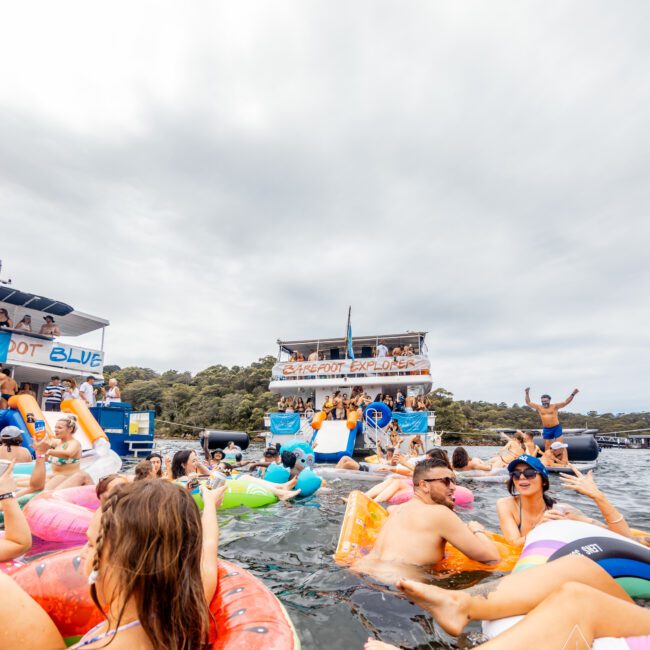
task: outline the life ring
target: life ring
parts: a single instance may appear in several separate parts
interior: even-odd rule
[[[392,411],[387,405],[382,402],[372,402],[364,408],[363,413],[364,422],[369,426],[376,428],[384,428],[392,421]],[[381,414],[381,418],[377,418],[377,414]]]
[[[565,520],[547,522],[538,526],[529,533],[519,559],[512,572],[517,572],[538,566],[567,555],[576,554],[588,557],[598,564],[631,596],[637,598],[650,598],[650,548],[635,541],[604,528],[578,521]],[[511,627],[523,617],[516,616],[492,621],[483,621],[484,632],[490,639]],[[619,648],[621,639],[599,639],[592,647],[601,650]],[[644,534],[640,531],[633,531],[638,537]]]
[[[381,505],[368,498],[365,494],[359,491],[352,491],[349,496],[334,557],[337,563],[348,565],[367,554],[374,545],[388,513]],[[450,544],[445,545],[445,558],[433,567],[436,571],[448,573],[459,573],[467,571],[511,571],[517,561],[521,548],[510,545],[502,536],[494,533],[487,533],[498,548],[501,559],[499,563],[487,565],[470,559]]]
[[[218,634],[212,630],[210,647],[214,650],[229,648],[245,648],[249,650],[300,650],[300,644],[291,621],[282,605],[266,586],[247,571],[229,562],[220,560],[218,567],[218,587],[210,606]],[[63,637],[69,640],[79,637],[105,619],[91,599],[81,556],[81,548],[77,548],[54,553],[20,568],[13,573],[12,577],[47,613]]]

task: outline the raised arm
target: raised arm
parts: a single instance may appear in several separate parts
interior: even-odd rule
[[[13,467],[13,462],[6,470],[0,479],[0,496],[4,498],[0,502],[3,506],[4,516],[5,536],[0,541],[0,562],[7,562],[21,555],[30,549],[32,545],[32,538],[30,529],[25,517],[15,497],[16,485],[12,475]]]
[[[593,473],[591,470],[585,475],[580,473],[576,466],[570,465],[573,470],[575,475],[567,474],[562,474],[560,477],[564,487],[571,489],[592,499],[599,509],[604,519],[607,528],[612,531],[628,537],[632,536],[630,528],[624,517],[609,500],[603,492],[598,487],[593,479]]]
[[[569,404],[573,399],[575,396],[579,391],[576,387],[573,391],[565,401],[557,403],[554,406],[558,409],[562,408]]]
[[[452,544],[469,558],[484,563],[494,563],[500,561],[500,555],[498,549],[483,526],[477,522],[473,521],[466,524],[450,510],[446,509],[437,511],[435,523],[438,527],[438,531],[445,540]]]
[[[525,390],[525,401],[526,405],[535,410],[539,410],[540,406],[539,404],[533,403],[530,399],[529,393],[530,389],[528,386]]]
[[[226,489],[226,484],[214,490],[210,490],[206,486],[202,490],[202,496],[204,503],[202,518],[202,543],[201,575],[206,601],[210,603],[216,591],[217,585],[217,577],[219,530],[216,510],[222,502]]]

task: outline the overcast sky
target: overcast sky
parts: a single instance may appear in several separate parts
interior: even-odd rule
[[[0,256],[16,287],[64,300],[80,310],[109,318],[106,363],[197,371],[213,363],[246,364],[275,350],[275,339],[343,335],[348,304],[352,304],[355,335],[427,329],[434,381],[460,398],[522,403],[524,386],[562,398],[578,386],[574,411],[650,410],[649,293],[650,48],[648,3],[576,2],[297,1],[290,2],[83,2],[13,3],[0,24],[0,221]]]

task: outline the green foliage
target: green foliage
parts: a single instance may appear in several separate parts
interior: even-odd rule
[[[246,367],[213,365],[193,376],[189,373],[172,370],[160,373],[148,368],[105,366],[105,378],[118,378],[124,400],[132,403],[135,409],[154,409],[157,417],[156,431],[163,434],[182,435],[195,435],[199,428],[213,428],[253,432],[262,430],[264,414],[275,409],[278,397],[267,390],[275,357],[267,356]],[[496,404],[480,401],[457,401],[451,392],[439,386],[426,397],[430,407],[436,414],[436,429],[451,432],[485,431],[496,428],[528,429],[540,427],[538,415],[527,407],[518,405]],[[565,428],[595,428],[604,432],[650,428],[650,413],[616,414],[599,414],[591,410],[585,415],[562,411],[561,420]]]
[[[235,366],[231,368],[221,365],[210,366],[192,377],[191,373],[171,370],[161,373],[146,368],[110,366],[105,367],[105,378],[114,377],[118,379],[124,400],[132,403],[134,409],[154,409],[157,417],[156,428],[157,433],[172,435],[193,435],[201,428],[213,428],[251,432],[263,429],[263,416],[277,404],[277,397],[267,390],[275,357],[268,356],[246,367]]]

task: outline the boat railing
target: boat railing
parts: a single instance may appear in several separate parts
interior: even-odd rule
[[[427,356],[420,355],[398,357],[381,357],[350,359],[335,359],[315,361],[296,361],[278,362],[273,366],[271,381],[279,381],[313,379],[355,378],[371,376],[387,376],[430,375],[430,362]]]

